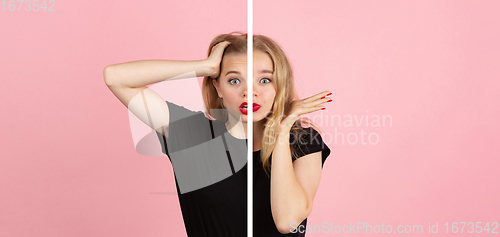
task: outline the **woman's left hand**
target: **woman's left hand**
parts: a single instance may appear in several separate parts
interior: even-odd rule
[[[293,125],[300,115],[301,115],[321,110],[326,108],[320,104],[333,101],[328,97],[332,92],[326,91],[320,93],[304,99],[300,100],[296,100],[292,102],[292,107],[290,115],[283,119],[279,127],[285,128],[285,131],[289,131],[289,130]]]

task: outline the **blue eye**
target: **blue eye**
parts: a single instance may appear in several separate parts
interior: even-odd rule
[[[267,78],[264,78],[259,81],[262,83],[270,83],[271,81],[271,80]]]
[[[228,81],[228,82],[233,85],[239,84],[240,82],[238,79],[234,78],[233,78]]]

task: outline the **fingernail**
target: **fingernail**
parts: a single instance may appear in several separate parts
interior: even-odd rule
[[[332,99],[331,99],[326,102],[332,102]]]
[[[322,108],[321,109],[321,110],[325,110],[327,108],[324,107]]]
[[[321,98],[322,99],[326,98],[325,97],[325,96]]]
[[[327,96],[331,95],[333,93],[328,93]]]

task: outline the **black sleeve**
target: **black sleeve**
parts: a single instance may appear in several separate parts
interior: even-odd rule
[[[168,101],[166,101],[169,111],[169,117],[168,134],[167,139],[161,134],[157,132],[157,135],[162,147],[162,152],[170,157],[169,151],[172,152],[181,150],[207,141],[213,138],[210,130],[211,124],[208,118],[207,119],[202,111],[192,111],[182,106],[177,105]]]
[[[290,144],[292,144],[293,148],[297,151],[298,157],[297,159],[303,156],[317,152],[322,151],[322,167],[327,159],[331,152],[329,148],[323,141],[320,133],[310,126],[309,128],[304,128],[304,132],[299,133],[298,137],[293,133],[290,134]]]

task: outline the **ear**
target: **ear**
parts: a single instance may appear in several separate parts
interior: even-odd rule
[[[219,84],[217,80],[216,79],[212,79],[212,82],[217,91],[219,97],[222,98],[220,91]]]

